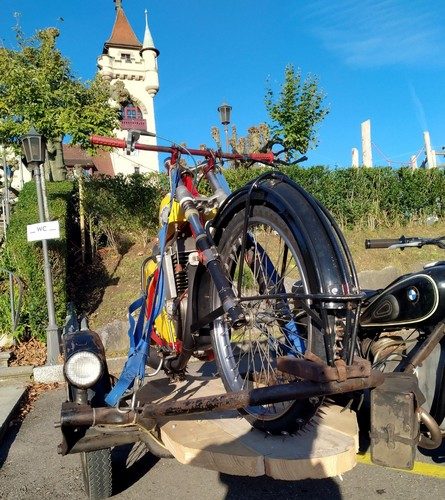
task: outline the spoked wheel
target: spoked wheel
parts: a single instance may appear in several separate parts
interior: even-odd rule
[[[111,451],[110,447],[105,449],[81,453],[81,461],[84,484],[84,486],[89,499],[103,499],[111,497],[112,493],[112,472]]]
[[[316,335],[307,335],[311,325],[299,325],[296,318],[301,309],[294,300],[281,295],[292,293],[309,293],[310,289],[308,276],[297,241],[288,225],[276,212],[265,206],[253,206],[245,234],[245,210],[239,212],[225,228],[218,246],[222,262],[227,270],[237,297],[241,298],[248,318],[247,325],[237,330],[231,329],[222,317],[214,321],[213,343],[219,372],[227,391],[236,391],[280,384],[296,380],[290,376],[277,370],[277,356],[287,356],[302,357],[307,349],[314,351]],[[271,433],[292,432],[302,428],[315,414],[322,401],[319,397],[310,399],[246,407],[243,411],[245,418],[255,427]],[[213,287],[211,299],[214,309],[220,305],[218,294]],[[241,275],[240,287],[237,281]]]

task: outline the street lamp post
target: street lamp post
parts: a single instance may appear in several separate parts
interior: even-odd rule
[[[6,160],[6,147],[3,142],[2,154],[3,158],[3,179],[4,183],[3,204],[3,208],[4,238],[6,241],[7,235],[7,228],[10,222],[10,210],[9,187],[9,171]],[[13,331],[14,331],[16,327],[15,320],[15,309],[14,286],[13,274],[8,272],[9,276],[10,311],[11,317],[11,323]],[[14,345],[16,341],[14,337],[13,341]]]
[[[52,275],[49,258],[47,240],[42,240],[42,246],[44,262],[44,276],[48,315],[47,338],[47,365],[56,365],[59,354],[59,346],[58,329],[55,314],[54,299],[52,279]],[[45,145],[43,137],[32,127],[28,134],[24,135],[21,139],[22,147],[27,163],[29,169],[34,172],[36,186],[39,216],[40,222],[45,222],[45,218],[44,205],[41,182],[41,175],[39,166],[44,162],[45,156]]]
[[[3,165],[4,195],[5,208],[4,213],[4,218],[7,227],[10,221],[10,207],[9,192],[9,188],[8,169],[6,159],[6,149],[5,144],[3,144],[2,151]]]
[[[229,151],[228,125],[230,124],[231,113],[232,107],[228,104],[227,103],[223,103],[217,109],[220,114],[220,119],[221,123],[224,127],[225,134],[226,140],[226,150]]]

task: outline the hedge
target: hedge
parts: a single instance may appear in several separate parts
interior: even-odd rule
[[[363,227],[370,229],[403,225],[409,222],[424,222],[427,216],[445,217],[445,175],[443,170],[434,169],[430,170],[421,169],[413,170],[407,168],[395,169],[384,167],[332,170],[320,165],[307,168],[296,166],[279,169],[302,186],[324,204],[343,228]],[[97,243],[103,233],[107,236],[107,243],[115,247],[118,252],[122,238],[131,233],[139,233],[145,236],[156,233],[158,225],[158,214],[160,198],[168,191],[168,182],[166,176],[154,174],[147,176],[135,174],[127,177],[122,176],[94,178],[85,183],[86,199],[86,210],[90,223],[90,228]],[[252,167],[225,170],[225,175],[232,190],[236,190],[268,169]],[[208,194],[208,188],[203,183],[199,190],[204,194]]]
[[[387,167],[331,170],[322,166],[318,166],[307,168],[296,166],[279,169],[312,194],[330,210],[336,220],[344,227],[363,227],[372,228],[384,226],[402,225],[414,221],[424,222],[427,216],[445,217],[445,171],[437,169],[418,169],[414,170],[407,168],[394,169]],[[229,169],[224,173],[232,189],[237,189],[263,172],[263,169],[253,168],[249,169]]]
[[[25,283],[25,290],[17,335],[31,335],[41,340],[46,339],[46,329],[48,322],[44,279],[42,246],[40,242],[27,242],[27,225],[39,222],[35,182],[27,182],[21,192],[13,211],[7,233],[7,238],[0,257],[0,267],[13,271]],[[67,235],[70,199],[73,191],[73,183],[65,181],[46,184],[49,211],[52,220],[58,220],[60,224],[60,240],[48,240],[49,255],[52,271],[57,325],[62,326],[66,316],[67,296]],[[2,292],[0,304],[0,333],[11,332],[11,325],[8,290],[4,280],[2,287]]]

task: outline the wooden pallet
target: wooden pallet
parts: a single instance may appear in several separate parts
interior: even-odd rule
[[[355,413],[348,411],[341,412],[338,406],[323,406],[319,416],[314,419],[314,425],[308,427],[297,436],[271,436],[251,428],[247,421],[239,416],[238,412],[213,412],[177,417],[160,423],[161,436],[165,446],[179,462],[234,475],[247,476],[257,476],[266,475],[276,479],[289,480],[299,480],[309,478],[326,478],[341,474],[355,467],[358,444],[358,430]],[[185,399],[216,394],[225,392],[219,379],[204,377],[195,377],[181,383],[169,384],[167,379],[152,380],[142,389],[145,398],[155,401],[166,401],[170,399]]]

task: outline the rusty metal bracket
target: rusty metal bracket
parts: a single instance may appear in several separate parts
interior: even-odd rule
[[[346,365],[343,360],[336,361],[334,368],[325,364],[319,357],[309,352],[305,354],[305,358],[296,358],[291,356],[287,356],[278,358],[277,363],[278,370],[295,376],[302,379],[317,382],[331,382],[335,381],[342,382],[351,379],[367,377],[371,376],[371,363],[363,358],[355,357],[352,365]]]
[[[418,382],[415,375],[398,372],[386,374],[385,381],[381,386],[371,392],[371,458],[373,463],[384,466],[405,469],[413,469],[417,445],[419,441],[419,420],[416,413],[416,409],[419,402],[417,398],[423,398],[418,388]]]
[[[364,377],[349,379],[343,382],[332,381],[328,382],[300,381],[253,389],[210,396],[180,400],[167,401],[159,403],[152,403],[141,401],[137,408],[126,413],[122,413],[115,408],[92,408],[87,405],[77,405],[70,403],[65,403],[62,407],[61,425],[67,427],[89,426],[111,424],[120,425],[137,423],[146,426],[148,421],[155,420],[160,417],[205,412],[215,410],[229,410],[294,400],[352,392],[374,387],[383,383],[385,374],[373,370],[369,377]],[[142,419],[146,421],[142,424]]]

